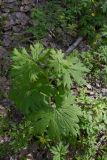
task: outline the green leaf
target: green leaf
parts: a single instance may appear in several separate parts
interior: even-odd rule
[[[66,59],[64,59],[64,54],[61,50],[49,49],[45,49],[41,44],[37,43],[36,45],[31,46],[31,53],[28,54],[25,48],[19,50],[15,49],[13,55],[12,60],[13,58],[13,63],[10,74],[11,76],[11,82],[12,84],[10,94],[10,98],[14,101],[17,108],[24,114],[27,119],[31,120],[33,125],[35,129],[35,134],[42,134],[47,131],[50,137],[59,139],[63,135],[69,135],[69,133],[74,134],[72,135],[77,135],[79,131],[79,127],[78,124],[80,115],[81,117],[81,112],[80,108],[75,105],[75,101],[71,93],[71,85],[74,83],[72,82],[81,83],[84,81],[84,76],[87,70],[77,58],[69,57]]]

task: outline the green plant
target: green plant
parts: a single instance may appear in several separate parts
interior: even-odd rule
[[[105,45],[101,45],[99,48],[98,45],[96,49],[90,49],[90,50],[85,52],[81,52],[81,54],[78,53],[80,52],[74,52],[74,55],[80,59],[81,59],[83,64],[90,69],[89,76],[92,78],[89,78],[89,82],[91,79],[91,82],[95,82],[96,80],[96,79],[101,81],[104,85],[105,84],[107,83],[107,65],[106,67],[107,61],[107,46]],[[97,61],[96,59],[97,56]]]
[[[105,98],[99,99],[101,98],[96,99],[92,99],[92,98],[86,95],[86,91],[82,91],[80,95],[81,96],[77,98],[79,104],[80,102],[83,107],[82,109],[83,115],[82,119],[81,117],[80,126],[81,130],[80,139],[80,143],[82,144],[81,149],[83,146],[83,153],[81,157],[80,155],[80,159],[91,159],[95,157],[98,151],[99,150],[100,150],[102,154],[99,157],[101,158],[106,153],[105,149],[105,145],[101,142],[100,147],[98,144],[100,140],[101,136],[106,140],[107,136],[106,135],[107,115],[106,105],[107,101],[107,99]]]
[[[100,39],[99,37],[100,41],[100,44],[105,45],[107,44],[107,24],[105,24],[105,25],[101,27],[100,32]]]
[[[13,153],[16,153],[22,149],[23,149],[28,146],[29,143],[33,136],[35,135],[31,122],[27,120],[25,120],[18,125],[14,123],[12,124],[11,129],[12,130],[8,131],[8,134],[11,138],[11,140],[8,145],[9,145],[10,148]]]
[[[103,79],[102,77],[102,81],[106,83],[107,81],[107,69],[106,65],[107,61],[107,46],[101,46],[96,50],[98,51],[94,52],[94,55],[98,57],[97,68],[98,71],[99,69],[99,76],[101,76],[102,74]]]
[[[55,30],[56,30],[56,28],[60,26],[62,21],[66,26],[64,18],[64,11],[65,9],[61,7],[61,5],[59,3],[55,2],[47,2],[46,4],[42,6],[37,9],[37,8],[32,10],[32,14],[31,14],[33,25],[29,28],[28,29],[29,32],[33,33],[34,36],[38,39],[40,39],[44,37]]]
[[[102,37],[107,37],[107,25],[104,25],[101,29]]]
[[[79,85],[85,83],[84,76],[88,69],[86,69],[80,61],[80,60],[75,57],[69,56],[64,60],[64,53],[59,50],[49,49],[45,49],[41,44],[37,43],[36,45],[30,47],[31,51],[29,55],[24,48],[20,50],[15,49],[12,57],[13,61],[13,65],[11,71],[11,81],[12,83],[10,95],[11,99],[15,101],[16,107],[20,109],[27,119],[33,122],[36,134],[41,134],[47,132],[52,137],[60,137],[60,135],[67,134],[71,133],[77,135],[79,127],[78,124],[79,119],[78,118],[81,114],[81,109],[76,105],[72,94],[71,93],[71,86],[75,82],[79,84]]]
[[[106,66],[107,62],[107,46],[102,46],[97,50],[99,51],[95,54],[99,56],[99,62],[102,66],[101,67],[102,69],[100,73],[102,73],[102,76],[105,78],[103,78],[106,84],[107,82],[107,64]]]
[[[68,18],[69,16],[69,23],[71,23],[74,18],[76,24],[78,24],[78,28],[80,32],[78,33],[81,34],[83,36],[88,36],[89,40],[94,41],[94,40],[96,36],[99,32],[99,30],[103,25],[107,24],[106,15],[107,8],[107,4],[105,0],[96,1],[92,0],[81,0],[83,1],[75,0],[66,0],[65,2],[67,10],[66,12],[68,13],[67,16]]]
[[[50,150],[53,155],[53,160],[65,160],[65,158],[68,152],[68,145],[63,145],[61,141],[60,143],[55,146],[53,146]]]
[[[62,32],[72,35],[74,37],[76,37],[78,35],[87,36],[90,42],[95,44],[98,40],[99,41],[97,38],[100,33],[100,31],[102,27],[107,25],[107,19],[106,21],[107,11],[107,5],[106,0],[95,1],[93,0],[81,0],[83,1],[75,0],[54,1],[56,0],[49,1],[49,0],[43,6],[36,8],[38,9],[33,9],[32,14],[32,25],[29,30],[36,38],[40,40],[42,38],[51,33],[54,33],[51,35],[56,35],[56,39],[58,38],[56,32],[59,30],[61,30],[59,38],[60,37],[61,37]],[[104,39],[99,39],[102,40]]]

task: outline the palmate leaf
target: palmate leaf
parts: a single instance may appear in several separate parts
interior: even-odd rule
[[[70,73],[72,77],[73,77],[75,82],[76,82],[80,85],[82,85],[86,83],[85,78],[84,80],[85,73],[88,73],[89,71],[89,69],[88,69],[82,64],[78,58],[74,57],[73,59],[73,56],[71,61],[72,63],[71,69],[71,73]]]
[[[64,102],[65,105],[63,107],[63,105],[59,108],[43,108],[36,113],[35,114],[32,118],[33,118],[33,122],[36,127],[35,133],[36,132],[37,134],[41,134],[45,132],[46,131],[48,131],[48,135],[53,138],[58,138],[65,133],[67,136],[70,133],[74,135],[77,135],[79,130],[79,126],[77,124],[79,120],[78,116],[81,116],[81,112],[80,108],[74,105],[69,103],[68,97],[67,96],[68,103]]]
[[[51,56],[48,63],[50,68],[51,68],[51,70],[52,78],[57,79],[63,80],[62,81],[62,85],[63,83],[64,87],[70,88],[70,87],[73,83],[74,82],[79,83],[77,84],[82,85],[86,83],[85,78],[84,80],[84,76],[89,72],[89,69],[88,69],[81,63],[79,59],[75,57],[70,56],[69,55],[67,59],[64,59],[64,55],[60,49],[60,51],[50,50],[51,54],[50,56]]]
[[[52,49],[45,49],[41,44],[37,43],[36,45],[30,47],[31,51],[28,55],[26,49],[19,50],[15,49],[12,57],[13,63],[10,74],[11,76],[11,84],[10,97],[15,103],[17,108],[24,114],[26,118],[31,120],[33,125],[35,129],[35,134],[42,134],[47,131],[49,135],[54,138],[59,137],[64,134],[65,135],[71,133],[75,135],[78,133],[79,128],[78,123],[81,112],[80,108],[76,106],[70,89],[73,82],[82,83],[84,80],[84,75],[86,74],[87,70],[78,59],[71,57],[64,59],[64,54],[60,49],[60,51]]]

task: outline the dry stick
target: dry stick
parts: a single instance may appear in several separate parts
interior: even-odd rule
[[[83,37],[79,36],[81,37],[78,37],[76,41],[66,50],[66,55],[64,56],[68,56],[79,44],[83,39]]]
[[[106,138],[106,137],[107,136],[103,135],[100,140],[97,144],[97,152],[100,147],[102,143]]]
[[[98,151],[102,143],[102,141],[103,143],[105,139],[106,141],[106,137],[107,136],[103,135],[100,140],[96,145],[96,151]],[[92,156],[91,158],[93,158],[90,160],[95,160],[95,157]]]

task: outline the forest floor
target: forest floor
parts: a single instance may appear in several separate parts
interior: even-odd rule
[[[8,95],[10,87],[9,79],[9,75],[8,75],[10,67],[11,62],[10,58],[12,54],[13,48],[17,47],[25,47],[32,43],[33,43],[34,38],[33,40],[31,33],[30,35],[26,30],[27,27],[31,25],[30,13],[32,8],[41,5],[41,3],[45,3],[46,2],[42,0],[42,2],[35,0],[18,0],[20,1],[12,0],[0,0],[0,114],[4,115],[5,116],[6,115],[8,110],[12,110],[13,109],[12,105],[13,105],[11,101],[9,100]],[[33,142],[32,143],[29,148],[24,150],[20,153],[17,155],[5,157],[4,160],[20,160],[20,156],[25,155],[27,155],[28,159],[26,160],[33,160],[33,159],[37,160],[41,160],[45,159],[42,157],[50,156],[47,151],[47,150],[38,149]],[[58,43],[52,38],[48,37],[42,40],[44,44],[47,48],[47,46],[64,50],[65,51],[69,46],[71,44],[76,40],[71,37],[66,35],[63,35],[63,39],[64,40],[59,43]],[[87,86],[90,96],[95,96],[95,90],[102,96],[107,96],[107,89],[106,87],[102,85],[100,81],[96,81],[95,84]],[[81,51],[86,51],[90,48],[86,40],[84,40],[78,45],[77,49]],[[14,114],[12,116],[15,122],[20,122],[21,115],[17,112],[14,110],[12,114]],[[8,138],[0,137],[0,143],[7,141],[8,141]],[[71,160],[73,159],[68,159]]]

